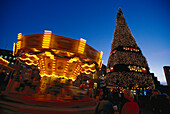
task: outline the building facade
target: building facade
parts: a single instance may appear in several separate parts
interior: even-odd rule
[[[170,86],[170,66],[165,66],[163,67],[166,79],[167,83],[167,86]]]
[[[17,57],[13,56],[13,51],[8,50],[4,49],[0,49],[0,57],[8,61],[12,64],[15,64],[16,58]]]

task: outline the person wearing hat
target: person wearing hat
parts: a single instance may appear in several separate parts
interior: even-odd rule
[[[134,96],[130,90],[124,90],[124,97],[129,101],[127,102],[123,105],[123,107],[121,113],[122,114],[139,114],[139,107],[137,103],[138,102],[133,102],[134,100]]]

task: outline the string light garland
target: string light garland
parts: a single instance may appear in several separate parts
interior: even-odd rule
[[[135,65],[129,65],[121,64],[117,64],[117,65],[110,67],[108,67],[106,71],[107,73],[116,72],[123,71],[130,72],[134,72],[147,73],[150,71],[146,69],[150,69],[148,68],[147,68]]]
[[[122,46],[118,46],[117,48],[113,49],[114,50],[110,52],[110,55],[114,54],[118,51],[126,51],[138,53],[141,53],[141,50],[138,48],[127,46],[128,47]]]

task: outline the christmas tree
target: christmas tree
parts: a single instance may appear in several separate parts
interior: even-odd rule
[[[111,84],[121,87],[137,87],[148,88],[152,89],[154,87],[151,73],[150,73],[146,58],[143,55],[132,34],[127,24],[122,12],[120,8],[119,9],[117,14],[116,23],[116,27],[114,33],[114,37],[112,43],[111,51],[107,66],[107,74],[105,80],[105,82]]]

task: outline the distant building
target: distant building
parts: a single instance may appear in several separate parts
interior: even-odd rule
[[[2,49],[0,49],[0,72],[4,70],[7,76],[7,77],[11,74],[14,69],[14,67],[13,67],[15,63],[16,59],[17,58],[12,55],[13,53],[13,51]]]
[[[13,56],[13,51],[2,49],[0,49],[0,58],[2,58],[10,62],[10,64],[15,64],[16,58],[17,57]]]
[[[165,66],[163,67],[166,79],[168,87],[169,85],[170,87],[170,66]]]

